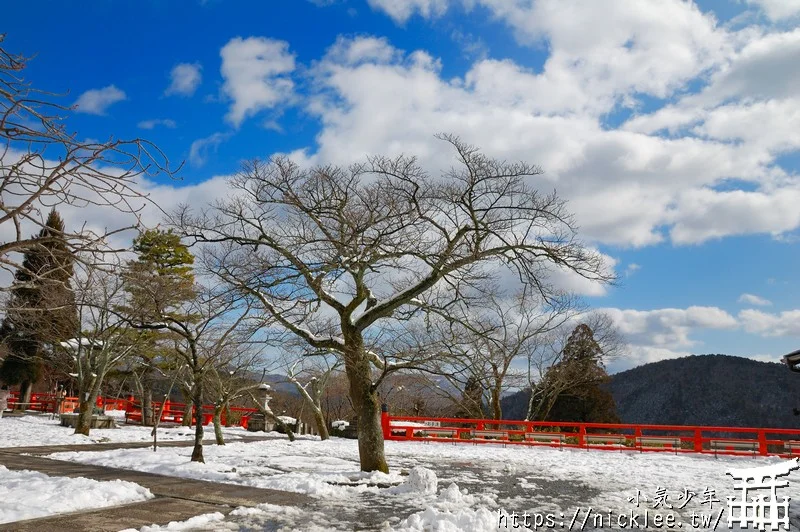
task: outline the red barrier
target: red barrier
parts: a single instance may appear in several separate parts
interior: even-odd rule
[[[788,456],[796,455],[800,447],[800,429],[665,425],[619,424],[560,422],[539,422],[504,420],[391,416],[384,410],[381,422],[385,439],[400,441],[433,441],[457,443],[500,443],[504,445],[541,445],[590,449],[648,452],[696,453],[741,456],[769,455]]]
[[[49,413],[63,413],[72,412],[79,407],[79,399],[75,397],[61,397],[57,394],[47,393],[32,393],[30,402],[25,405],[27,410]],[[142,418],[141,405],[134,401],[133,395],[123,399],[99,396],[96,401],[96,406],[105,410],[116,410],[125,411],[126,422],[133,421],[141,423]],[[167,400],[161,415],[161,422],[182,423],[185,412],[186,405],[182,403],[174,403]],[[227,410],[236,416],[235,425],[246,428],[250,415],[259,411],[254,408],[231,407]],[[212,422],[214,405],[203,405],[202,424],[207,425]],[[18,392],[11,392],[8,401],[8,409],[14,409],[18,403]],[[161,402],[152,402],[153,412],[161,411]],[[224,411],[221,419],[222,425],[227,425],[227,417]],[[192,408],[192,424],[194,424],[196,413]]]
[[[166,400],[163,411],[161,408],[161,402],[152,402],[153,413],[161,411],[160,423],[182,423],[185,415],[187,405],[184,403],[174,403]],[[127,402],[126,408],[124,408],[126,422],[133,421],[141,423],[142,419],[142,414],[141,405],[131,400]],[[233,413],[239,414],[239,418],[235,424],[246,428],[249,416],[259,411],[254,408],[232,407],[228,409]],[[214,405],[204,405],[202,409],[202,425],[212,424]],[[196,421],[196,410],[192,406],[192,426]],[[222,425],[227,425],[227,419],[224,411],[221,420]]]

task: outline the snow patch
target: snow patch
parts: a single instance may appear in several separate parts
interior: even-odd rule
[[[408,478],[405,483],[388,489],[387,491],[392,494],[400,494],[415,493],[431,495],[436,494],[438,486],[438,479],[436,474],[433,470],[420,466],[412,468],[409,473]]]
[[[5,523],[63,513],[100,508],[144,501],[154,497],[151,491],[135,483],[120,480],[100,481],[85,478],[53,477],[34,471],[25,470],[15,471],[0,465],[0,523]]]

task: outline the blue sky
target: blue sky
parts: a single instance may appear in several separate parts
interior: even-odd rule
[[[547,172],[541,185],[568,198],[585,240],[605,254],[621,282],[605,289],[565,278],[563,284],[584,294],[591,305],[609,311],[631,344],[631,357],[612,364],[613,369],[690,353],[725,353],[771,360],[800,346],[800,234],[800,61],[800,4],[795,0],[759,0],[693,3],[674,0],[624,0],[601,2],[538,0],[327,0],[280,2],[164,1],[59,3],[32,0],[5,5],[8,50],[36,56],[25,75],[35,86],[66,95],[61,100],[79,105],[68,126],[85,138],[142,136],[157,143],[173,161],[186,161],[180,184],[163,180],[151,184],[162,202],[207,201],[223,190],[220,177],[236,171],[241,160],[286,152],[304,163],[349,162],[369,153],[415,152],[432,170],[446,165],[432,134],[453,131],[493,155],[539,163]]]

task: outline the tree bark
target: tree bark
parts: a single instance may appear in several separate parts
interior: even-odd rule
[[[202,385],[201,380],[203,375],[197,374],[194,377],[194,388],[193,399],[195,414],[195,434],[193,451],[191,457],[191,461],[204,463],[203,450],[203,439],[204,435],[203,420]]]
[[[493,419],[499,420],[502,419],[501,393],[500,387],[496,387],[491,390],[491,396],[493,415]]]
[[[192,424],[192,396],[191,392],[186,390],[181,386],[181,394],[183,398],[185,405],[183,413],[182,421],[181,425],[183,426],[190,427]]]
[[[79,413],[78,420],[76,425],[75,434],[82,434],[88,436],[90,433],[92,416],[100,390],[99,389],[99,385],[92,385],[91,389],[87,391],[80,390],[79,395]]]
[[[152,426],[154,423],[152,400],[152,388],[147,384],[143,389],[141,400],[142,418],[142,426]]]
[[[232,417],[229,403],[225,402],[224,410],[225,414],[225,427],[229,427],[233,426],[232,421]]]
[[[88,436],[90,433],[92,413],[93,413],[93,407],[94,403],[90,396],[89,400],[84,400],[82,393],[79,403],[79,414],[74,434],[80,434]]]
[[[325,440],[329,439],[329,433],[323,413],[320,407],[316,406],[313,409],[313,413],[319,436],[321,440]]]
[[[388,474],[389,470],[384,451],[384,442],[380,418],[381,412],[380,403],[377,393],[372,384],[372,369],[369,361],[364,352],[363,341],[356,333],[351,336],[351,347],[345,350],[345,367],[350,386],[350,397],[358,416],[358,439],[361,470],[365,472],[380,471]]]
[[[15,409],[18,410],[23,410],[27,409],[30,405],[29,405],[31,397],[33,383],[30,381],[23,381],[20,385],[19,400]]]
[[[221,423],[221,414],[223,410],[223,405],[215,405],[213,415],[213,421],[216,443],[218,445],[225,445],[224,437],[223,435]]]

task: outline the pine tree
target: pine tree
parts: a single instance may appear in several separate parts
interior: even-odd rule
[[[21,384],[22,402],[29,402],[31,386],[41,377],[44,368],[56,369],[58,352],[56,346],[62,341],[74,337],[79,329],[79,322],[75,299],[70,282],[73,275],[74,257],[66,242],[64,221],[54,208],[49,214],[45,226],[34,240],[34,244],[26,249],[21,267],[16,272],[0,333],[8,354],[0,367],[0,379],[12,385]]]
[[[136,323],[145,324],[161,321],[164,316],[175,316],[180,314],[183,304],[195,297],[195,281],[192,266],[195,259],[179,236],[170,231],[151,229],[141,233],[133,242],[133,249],[137,255],[136,259],[128,263],[126,274],[126,290],[130,296],[128,306],[124,310]],[[142,371],[132,373],[142,402],[143,423],[148,424],[152,422],[152,390],[156,376],[153,368],[163,362],[168,355],[168,349],[163,348],[170,338],[170,334],[163,331],[145,331],[139,354]]]

